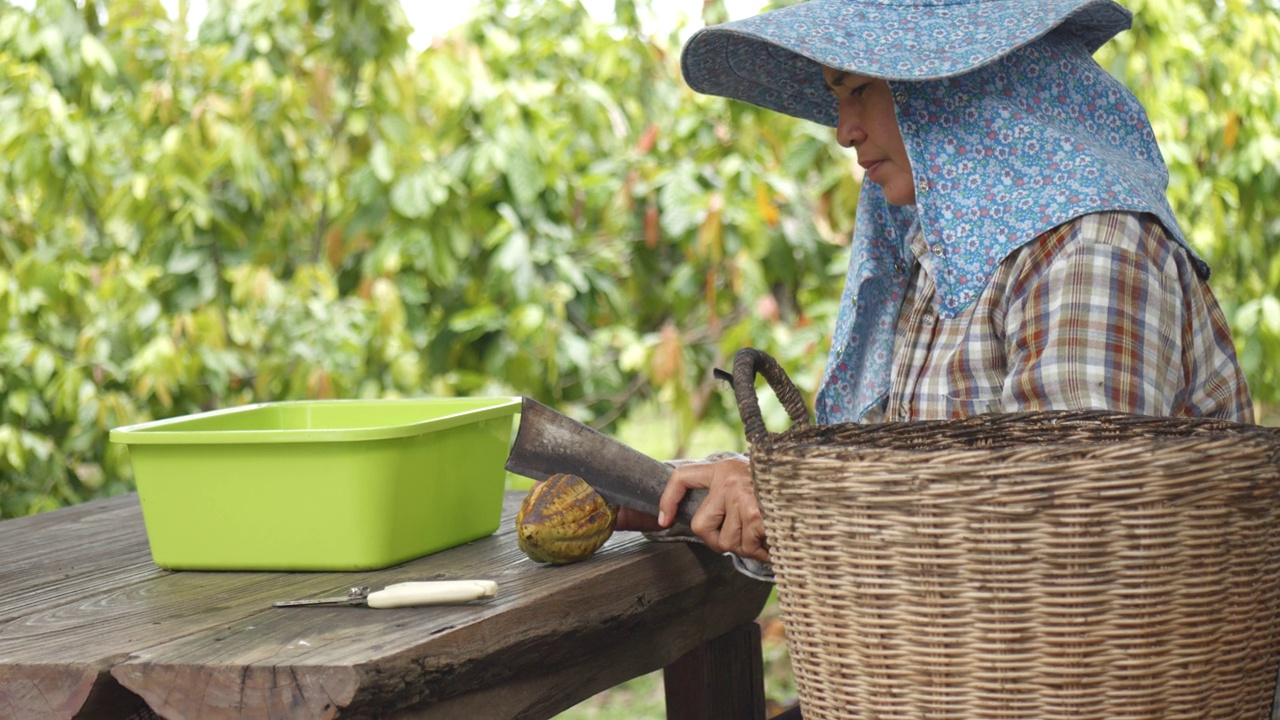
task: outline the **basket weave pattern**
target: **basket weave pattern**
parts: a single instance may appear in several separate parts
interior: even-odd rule
[[[962,420],[812,427],[801,423],[776,436],[755,425],[750,457],[777,579],[780,607],[805,718],[952,719],[1268,718],[1275,688],[1280,629],[1280,444],[1269,430],[1219,421],[1144,417],[1101,412],[991,414]]]

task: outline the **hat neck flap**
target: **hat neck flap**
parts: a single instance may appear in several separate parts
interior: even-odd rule
[[[954,319],[981,295],[1001,261],[1015,250],[1057,226],[1088,213],[1119,210],[1154,214],[1175,241],[1189,249],[1166,198],[1168,174],[1146,114],[1135,97],[1091,58],[1091,49],[1072,33],[1055,33],[1021,48],[991,64],[955,78],[917,82],[892,82],[900,127],[912,167],[916,190],[915,208],[892,208],[874,183],[865,182],[860,197],[849,268],[827,368],[816,405],[820,423],[859,419],[888,392],[896,317],[906,285],[910,254],[906,247],[907,231],[916,220],[930,252],[939,316]],[[1199,273],[1207,278],[1208,266],[1191,252]]]

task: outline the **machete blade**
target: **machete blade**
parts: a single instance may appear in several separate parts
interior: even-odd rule
[[[505,467],[510,472],[541,481],[554,474],[566,473],[580,476],[610,502],[656,516],[658,512],[658,503],[673,468],[530,398],[524,396],[519,427]],[[688,491],[680,505],[675,519],[688,525],[707,492],[704,488]]]

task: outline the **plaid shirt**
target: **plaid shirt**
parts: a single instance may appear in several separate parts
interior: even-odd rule
[[[1150,215],[1119,212],[1087,214],[1044,234],[1007,256],[980,297],[955,319],[939,317],[930,269],[932,256],[919,231],[908,241],[916,261],[898,319],[890,390],[885,408],[867,414],[865,421],[939,419],[993,412],[1062,409],[1101,409],[1163,416],[1206,416],[1253,423],[1252,400],[1238,364],[1229,327],[1207,284],[1198,277],[1185,251],[1167,238],[1161,225]]]

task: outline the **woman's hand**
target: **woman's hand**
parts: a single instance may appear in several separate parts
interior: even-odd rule
[[[692,519],[691,529],[709,547],[718,552],[731,552],[743,557],[769,562],[763,519],[754,494],[750,466],[746,459],[733,458],[713,462],[688,464],[677,467],[670,478],[660,500],[658,522],[661,527],[669,527],[674,520],[677,507],[690,488],[708,488],[709,492]]]

